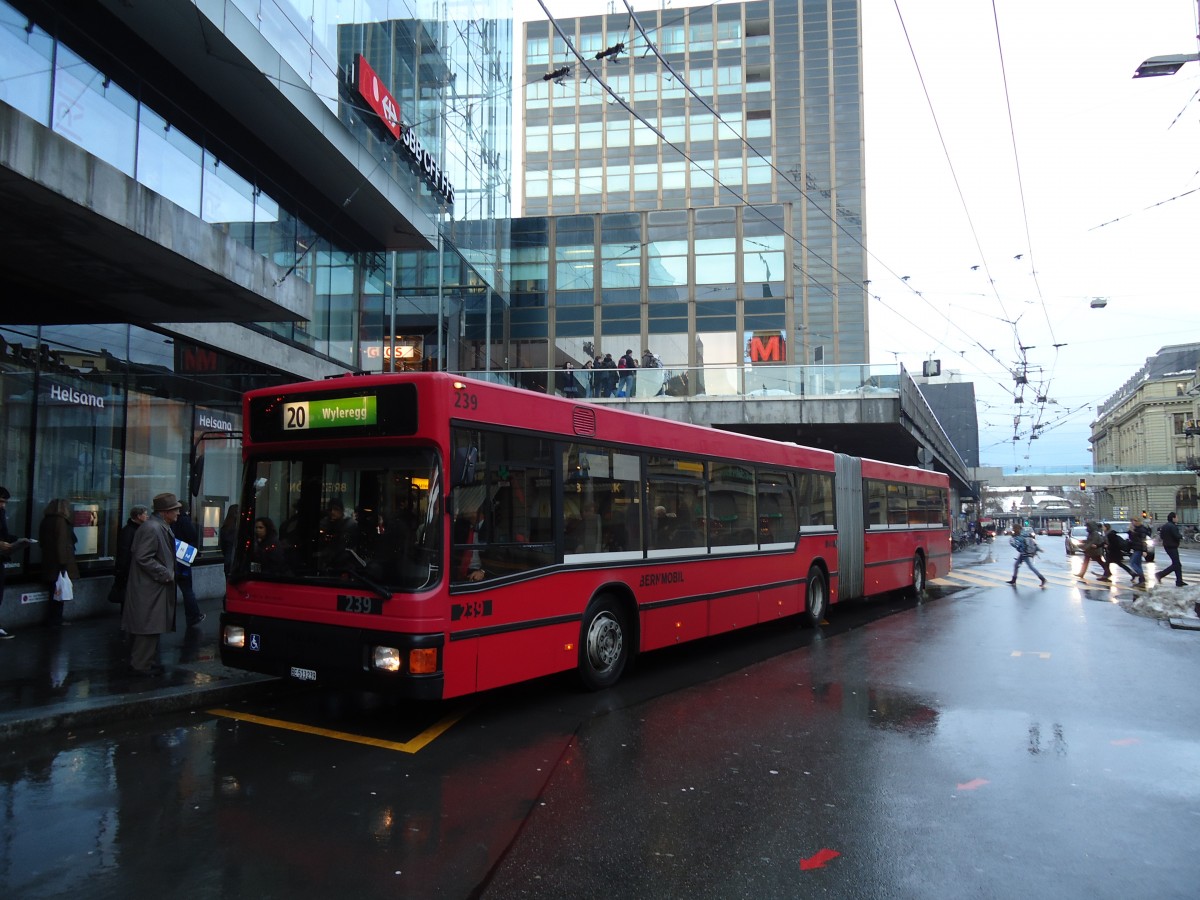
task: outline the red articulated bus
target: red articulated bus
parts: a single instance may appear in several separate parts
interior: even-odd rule
[[[321,684],[354,685],[422,699],[450,698],[574,668],[592,690],[615,684],[632,655],[791,615],[819,624],[831,602],[905,588],[916,591],[950,568],[948,480],[944,474],[689,425],[442,373],[342,377],[250,392],[244,399],[244,460],[240,529],[222,616],[221,660],[229,666]]]

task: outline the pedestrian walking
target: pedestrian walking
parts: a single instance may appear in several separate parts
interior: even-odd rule
[[[55,591],[59,576],[65,574],[73,584],[80,577],[75,555],[76,537],[73,524],[73,515],[70,503],[66,499],[57,498],[50,501],[45,508],[39,528],[39,542],[41,549],[41,571],[42,581],[50,593],[44,622],[47,626],[58,627],[64,624],[64,601],[55,600]]]
[[[1100,580],[1107,580],[1111,578],[1111,566],[1116,565],[1128,574],[1132,580],[1137,580],[1134,571],[1123,563],[1127,550],[1125,538],[1107,522],[1103,526],[1105,537],[1105,551],[1104,562],[1105,578]]]
[[[1093,561],[1104,567],[1103,557],[1104,539],[1102,530],[1096,522],[1089,521],[1085,523],[1089,533],[1081,549],[1081,554],[1083,558],[1081,568],[1076,577],[1085,581],[1089,564]],[[1100,580],[1110,580],[1110,576],[1103,573]]]
[[[1140,586],[1145,586],[1145,580],[1143,562],[1147,539],[1151,537],[1150,529],[1134,517],[1130,522],[1130,526],[1127,533],[1130,550],[1130,565],[1134,574],[1134,583]]]
[[[1031,529],[1025,529],[1023,533],[1015,535],[1010,542],[1018,554],[1015,560],[1012,577],[1009,581],[1009,585],[1015,585],[1020,565],[1025,564],[1039,578],[1041,586],[1045,586],[1047,581],[1032,563],[1033,557],[1041,552]]]
[[[1164,551],[1171,561],[1171,565],[1156,573],[1156,582],[1161,583],[1168,574],[1174,573],[1176,586],[1186,586],[1187,583],[1182,580],[1182,571],[1179,553],[1179,548],[1182,536],[1176,521],[1176,514],[1172,512],[1167,515],[1167,521],[1158,529]]]
[[[170,527],[177,519],[182,505],[173,493],[163,493],[153,497],[153,515],[136,531],[131,552],[131,565],[122,620],[124,628],[131,636],[130,671],[137,676],[160,675],[162,667],[157,660],[160,635],[174,630],[176,602],[174,537]]]
[[[176,585],[184,599],[185,619],[188,627],[198,626],[206,617],[200,609],[194,589],[192,569],[190,565],[181,563],[176,566]],[[181,506],[176,520],[171,526],[172,533],[175,538],[199,550],[200,535],[188,512],[187,506]]]

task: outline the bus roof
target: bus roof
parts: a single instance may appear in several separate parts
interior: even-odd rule
[[[251,439],[250,412],[253,397],[293,397],[309,394],[360,396],[375,389],[400,384],[414,384],[419,393],[420,432],[433,429],[439,420],[514,428],[586,442],[594,441],[642,449],[727,458],[834,472],[836,452],[741,434],[704,425],[685,423],[626,410],[617,403],[596,403],[554,396],[462,375],[434,372],[360,375],[350,375],[259,389],[246,393],[245,405],[247,444],[262,443]],[[945,486],[946,476],[942,473],[872,460],[863,460],[863,476]],[[305,446],[319,446],[314,440],[305,440]],[[373,439],[365,436],[361,442],[365,445]],[[329,440],[342,439],[331,434]]]

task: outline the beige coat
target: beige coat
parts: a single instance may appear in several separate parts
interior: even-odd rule
[[[135,531],[131,552],[131,562],[122,615],[122,627],[130,634],[160,634],[174,631],[176,602],[174,537],[167,523],[158,515],[153,515]]]

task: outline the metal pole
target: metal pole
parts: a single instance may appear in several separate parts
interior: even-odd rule
[[[489,286],[484,292],[487,308],[485,312],[485,329],[484,368],[486,372],[491,372],[490,361],[490,354],[492,334],[492,311],[493,307],[492,298],[492,291]]]
[[[438,361],[438,371],[446,371],[445,360],[444,335],[443,321],[444,313],[444,243],[443,228],[444,204],[439,203],[438,229],[438,265],[437,288],[438,307],[437,326]]]
[[[391,273],[389,281],[390,307],[389,333],[390,355],[389,371],[394,373],[396,369],[396,348],[395,344],[396,334],[396,277],[397,251],[390,251],[391,263]]]

